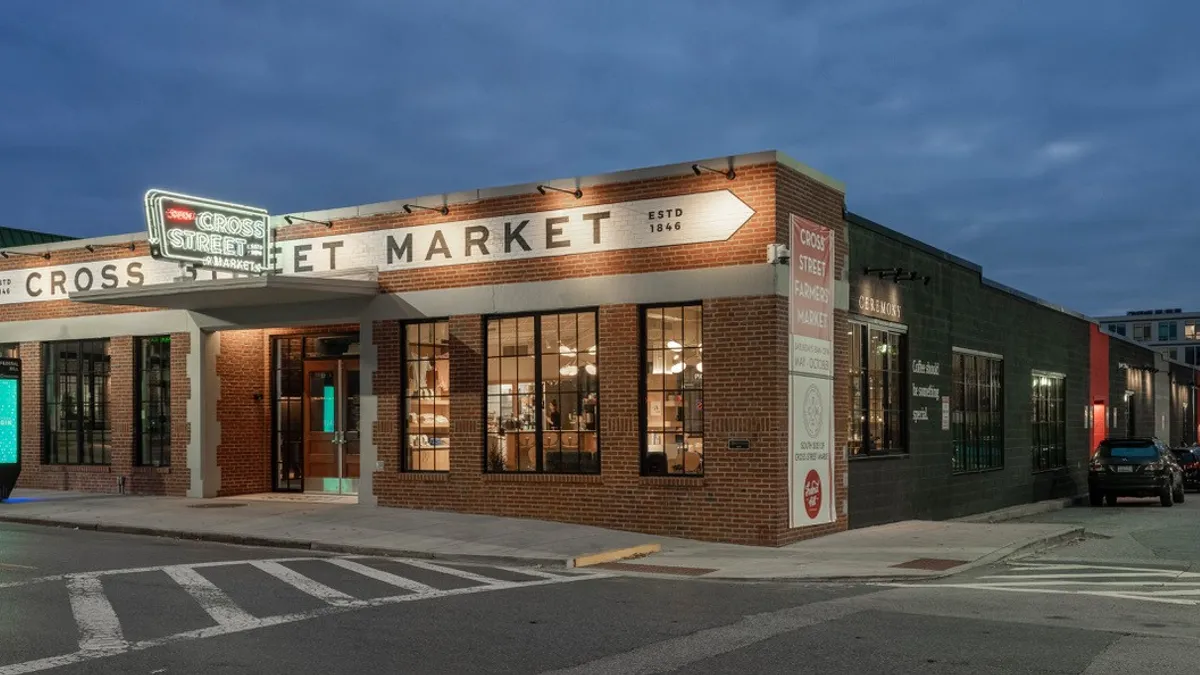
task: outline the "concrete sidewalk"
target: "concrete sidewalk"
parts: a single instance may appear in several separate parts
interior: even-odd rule
[[[0,504],[0,521],[62,526],[253,545],[280,546],[326,551],[554,567],[598,566],[619,572],[728,579],[857,579],[936,578],[1000,560],[1016,553],[1078,536],[1083,530],[1070,524],[1028,524],[909,521],[836,534],[780,548],[769,548],[708,543],[553,522],[422,510],[361,507],[349,504],[231,498],[200,500],[165,497],[140,497],[23,490],[11,501]]]

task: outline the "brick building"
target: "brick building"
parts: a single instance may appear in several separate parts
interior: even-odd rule
[[[353,494],[358,503],[541,518],[719,541],[775,545],[852,527],[913,517],[948,517],[1055,495],[1078,494],[1096,417],[1109,429],[1111,393],[1095,397],[1094,372],[1133,346],[1101,334],[1086,319],[987,282],[979,268],[846,212],[843,185],[774,151],[641,170],[275,217],[272,274],[237,277],[151,257],[146,234],[27,245],[0,261],[0,342],[23,362],[21,486],[211,497],[275,491]],[[1175,366],[1149,409],[1169,416],[1162,430],[1195,431],[1194,370]],[[1040,339],[1006,330],[1015,321],[1044,328]]]

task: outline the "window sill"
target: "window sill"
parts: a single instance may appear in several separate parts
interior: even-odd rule
[[[449,479],[449,471],[439,472],[428,471],[422,472],[408,471],[410,472],[398,472],[398,476],[401,481],[428,482],[447,482]]]
[[[136,465],[132,467],[132,473],[139,474],[167,474],[171,473],[171,466],[150,466]]]
[[[861,462],[885,460],[910,459],[910,453],[891,453],[887,454],[855,455],[848,456],[848,462]]]
[[[599,474],[575,474],[553,473],[488,473],[484,472],[483,477],[484,482],[533,482],[597,484],[603,483],[603,477]]]
[[[682,476],[660,475],[644,475],[639,477],[639,483],[644,486],[649,486],[666,488],[670,487],[691,488],[704,487],[706,483],[704,476]]]
[[[992,467],[972,470],[952,471],[952,476],[965,476],[974,475],[1002,471],[1006,468],[1003,465],[998,467]]]
[[[112,473],[112,465],[98,465],[46,463],[42,465],[42,469],[58,472],[106,473]]]

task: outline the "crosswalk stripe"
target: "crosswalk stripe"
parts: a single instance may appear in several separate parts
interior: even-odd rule
[[[422,594],[435,593],[439,591],[431,586],[348,559],[333,559],[328,562],[345,569],[412,592]]]
[[[509,582],[489,577],[471,572],[417,560],[403,560],[404,564],[439,573],[453,576],[491,586],[508,586],[515,585],[515,582]]]
[[[190,567],[181,565],[163,568],[163,571],[185,590],[209,615],[220,626],[238,626],[254,624],[258,621],[254,616],[244,611],[228,596],[209,580]]]
[[[69,577],[67,584],[71,608],[80,633],[79,648],[84,652],[122,651],[127,644],[122,635],[120,622],[111,604],[104,593],[101,581],[98,577],[87,575]]]
[[[1187,576],[1200,576],[1200,573],[1189,572],[1164,568],[1133,567],[1110,565],[1091,565],[1046,563],[1042,564],[1025,563],[1011,566],[1014,571],[1038,571],[1061,570],[1078,570],[1082,571],[1093,570],[1109,570],[1119,572],[1171,573]]]
[[[277,562],[276,561],[252,561],[251,565],[300,590],[333,606],[351,606],[362,603],[351,596],[314,580]]]
[[[1102,572],[1088,573],[1084,572],[1064,574],[1006,574],[981,576],[980,579],[1016,579],[1041,580],[1064,579],[1099,578],[1136,578],[1157,577],[1180,578],[1181,573],[1173,571],[1159,573],[1149,572]]]

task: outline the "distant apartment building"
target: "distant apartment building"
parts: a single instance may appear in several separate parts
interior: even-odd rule
[[[1145,344],[1170,359],[1192,365],[1200,364],[1200,311],[1186,312],[1179,308],[1130,311],[1120,316],[1099,317],[1095,319],[1107,333]]]

